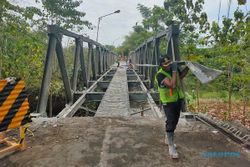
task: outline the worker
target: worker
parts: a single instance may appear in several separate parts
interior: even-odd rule
[[[164,57],[160,57],[159,60],[159,69],[155,77],[155,82],[157,85],[160,97],[160,100],[163,107],[166,118],[165,125],[166,130],[165,139],[165,143],[168,145],[169,149],[169,154],[172,159],[176,159],[179,158],[178,154],[176,150],[176,146],[174,143],[174,132],[178,123],[179,118],[184,98],[184,92],[181,86],[181,82],[180,81],[184,78],[188,71],[187,67],[180,71],[178,68],[177,62],[172,62],[170,56],[165,55]]]

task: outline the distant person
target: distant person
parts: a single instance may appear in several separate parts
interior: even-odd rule
[[[120,65],[120,62],[117,58],[116,64],[117,62],[117,67],[121,66]]]
[[[132,63],[132,59],[130,57],[129,59],[129,64],[131,64]]]
[[[132,59],[130,57],[129,62],[128,68],[130,69],[133,69],[134,67],[132,63]]]
[[[188,71],[188,68],[185,68],[181,73],[178,69],[178,66],[176,62],[172,62],[170,58],[170,56],[165,55],[165,57],[160,57],[159,59],[159,63],[160,67],[155,77],[155,82],[157,85],[160,97],[160,100],[163,106],[164,112],[166,117],[165,128],[166,129],[165,142],[168,145],[169,149],[169,153],[170,157],[174,159],[179,158],[179,156],[176,150],[176,146],[174,144],[174,132],[178,123],[180,112],[184,98],[184,92],[181,86],[181,79],[184,78]]]

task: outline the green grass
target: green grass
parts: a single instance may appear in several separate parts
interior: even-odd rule
[[[203,90],[199,92],[199,97],[203,99],[215,99],[222,100],[226,102],[228,101],[228,92],[226,91],[207,91]],[[236,93],[233,93],[232,98],[233,101],[240,101],[241,99],[240,95]],[[191,95],[193,94],[189,91],[188,90],[189,95]],[[195,91],[195,95],[196,97],[196,93]]]

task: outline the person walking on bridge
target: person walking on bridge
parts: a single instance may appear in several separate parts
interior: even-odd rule
[[[181,79],[183,79],[187,73],[188,72],[188,68],[187,67],[181,71],[178,68],[177,62],[173,62],[171,61],[170,56],[165,55],[164,57],[160,57],[159,60],[159,69],[155,77],[155,82],[157,85],[160,97],[160,100],[163,106],[164,111],[166,118],[165,126],[166,130],[165,141],[169,148],[169,153],[170,157],[174,159],[179,158],[179,156],[176,150],[176,147],[174,143],[174,132],[178,123],[179,118],[184,98],[184,92],[181,86]]]

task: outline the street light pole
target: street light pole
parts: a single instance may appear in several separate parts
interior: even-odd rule
[[[98,43],[99,31],[100,27],[100,23],[101,19],[105,17],[113,14],[120,13],[120,10],[118,10],[116,11],[103,16],[101,16],[98,18],[98,22],[97,33],[96,40]]]
[[[98,20],[98,24],[97,33],[96,40],[98,43],[99,30],[100,23],[101,17],[99,17]]]

